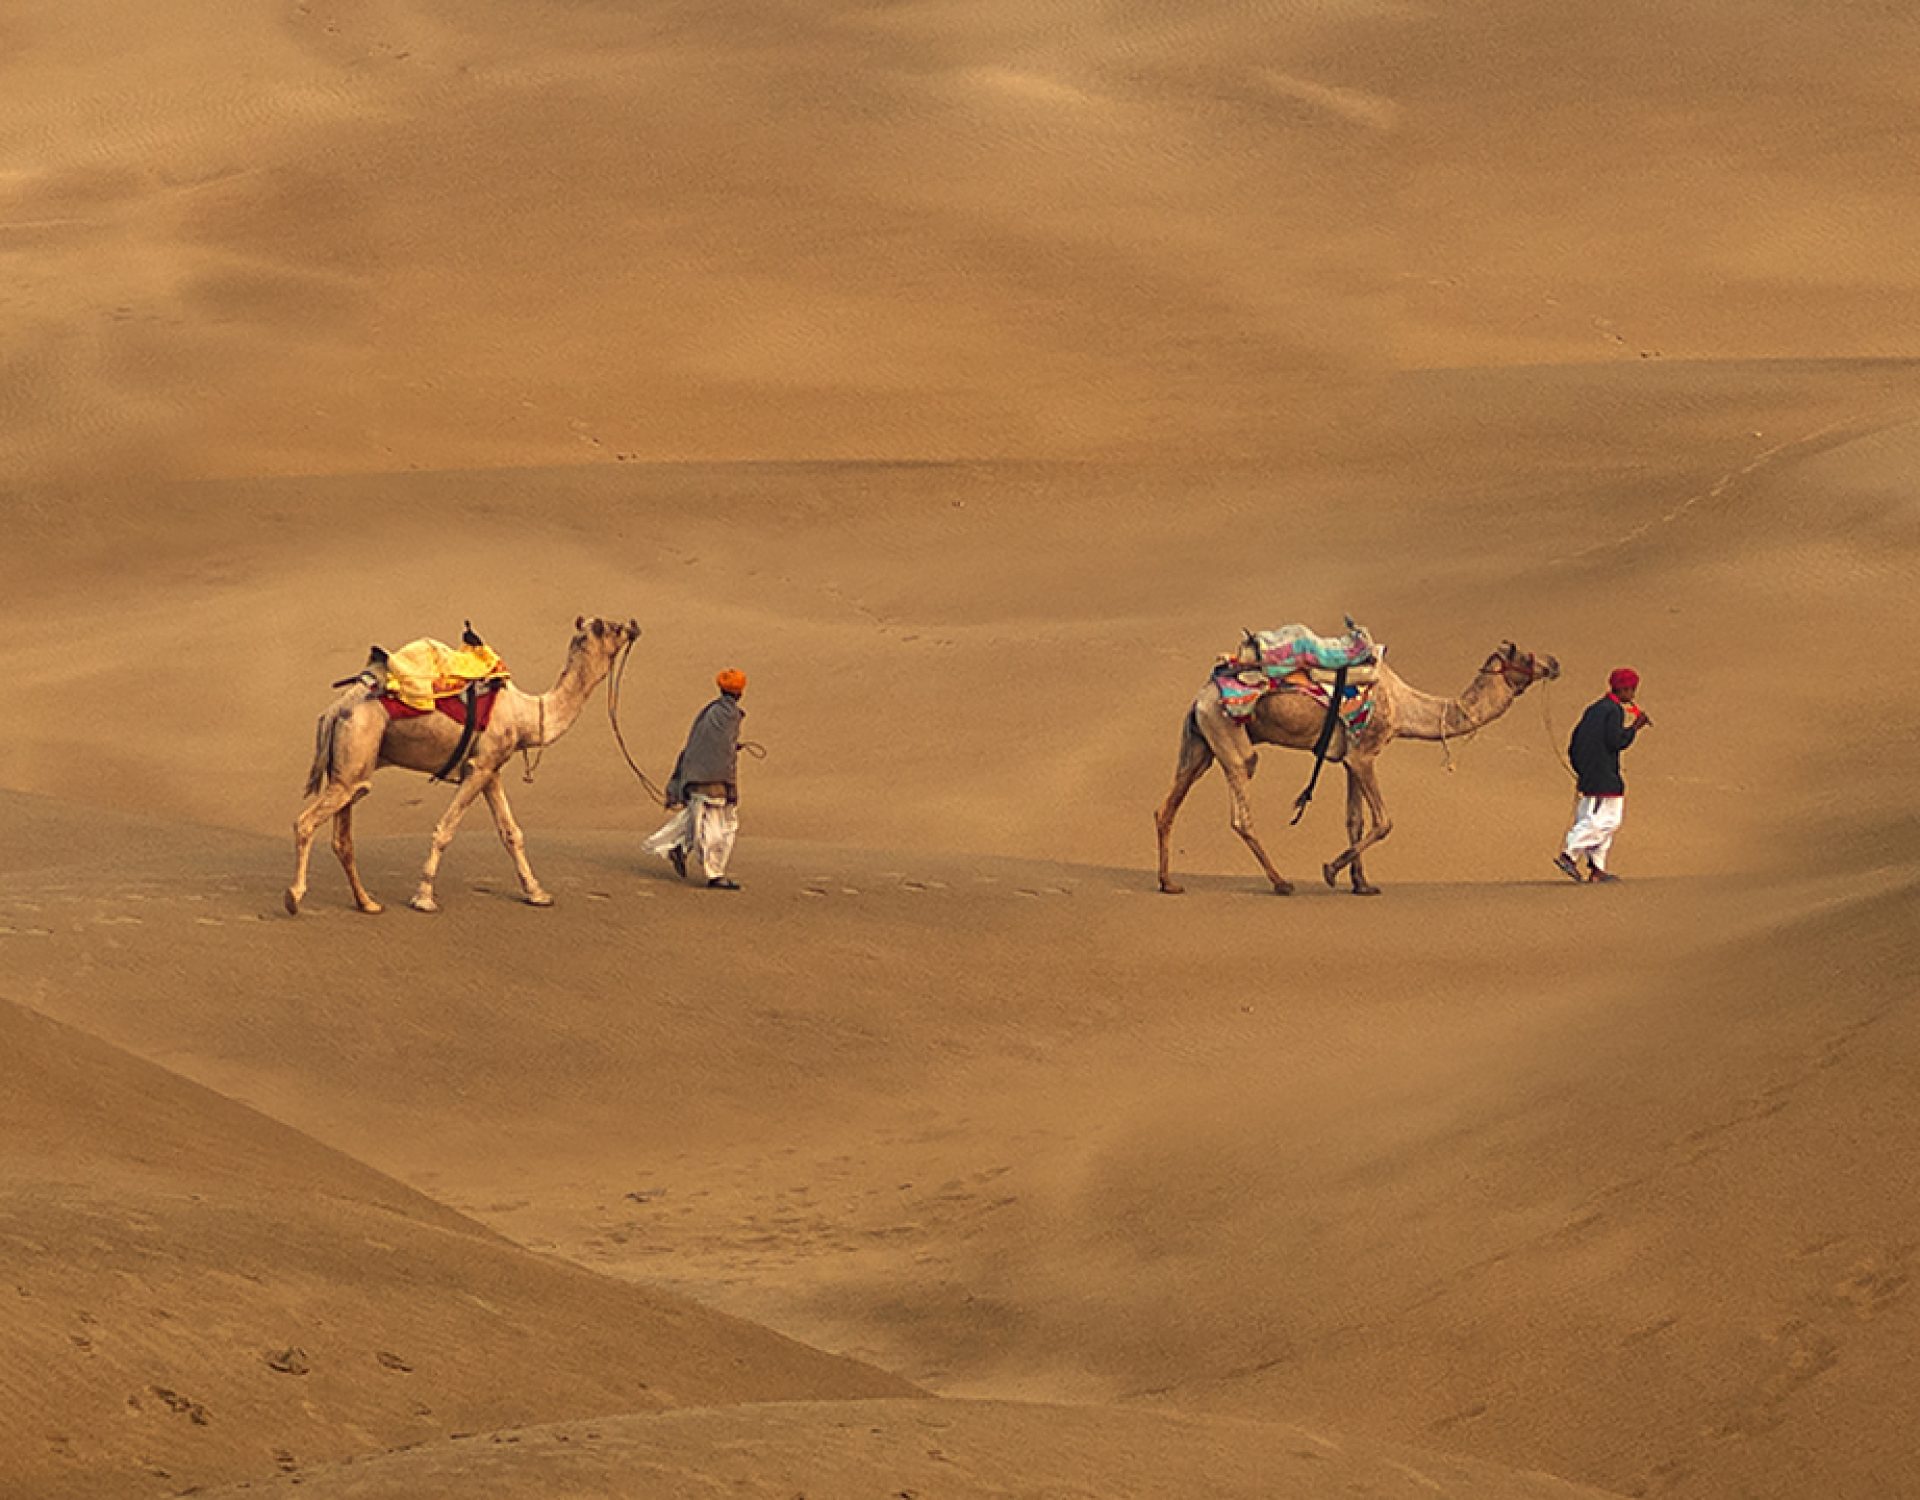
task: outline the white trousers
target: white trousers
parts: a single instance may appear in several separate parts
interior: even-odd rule
[[[708,880],[724,877],[734,847],[738,824],[737,806],[701,793],[690,793],[688,804],[645,841],[644,848],[662,858],[669,858],[672,850],[678,848],[691,852],[703,868]]]
[[[1576,799],[1574,818],[1565,840],[1565,853],[1571,857],[1587,856],[1591,865],[1605,870],[1613,839],[1622,822],[1625,796],[1580,796]]]

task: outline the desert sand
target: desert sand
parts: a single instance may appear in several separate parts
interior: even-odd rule
[[[1919,1493],[1918,947],[1920,280],[1905,129],[1920,101],[1920,28],[1888,7],[1760,4],[1395,7],[503,3],[24,0],[0,19],[0,1058],[0,1497],[1015,1497],[1876,1500]],[[358,914],[323,840],[302,915],[281,908],[316,717],[374,644],[479,626],[526,687],[545,687],[587,614],[641,621],[620,707],[628,745],[657,778],[724,665],[749,672],[738,895],[680,884],[638,845],[660,818],[614,746],[603,692],[512,797],[553,908],[525,906],[482,810],[451,846],[434,917],[403,909],[448,788],[386,770],[356,816],[361,869],[388,912]],[[1362,901],[1316,878],[1345,843],[1338,769],[1289,828],[1308,758],[1267,750],[1253,791],[1260,832],[1297,892],[1277,900],[1231,829],[1217,772],[1190,797],[1174,836],[1183,896],[1156,892],[1153,823],[1195,689],[1240,630],[1363,620],[1416,687],[1455,694],[1504,640],[1564,669],[1470,739],[1389,749],[1381,768],[1393,823]],[[1636,665],[1655,726],[1631,751],[1617,887],[1575,888],[1549,866],[1571,808],[1566,733],[1616,664]]]

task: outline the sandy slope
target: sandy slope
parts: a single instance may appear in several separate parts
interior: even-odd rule
[[[902,1383],[702,1309],[530,1255],[444,1208],[262,1116],[6,1002],[0,1024],[11,1082],[0,1104],[0,1244],[4,1244],[9,1308],[0,1326],[0,1397],[10,1414],[0,1458],[5,1493],[36,1496],[176,1492],[191,1484],[569,1411],[579,1415],[742,1400],[896,1393]]]
[[[133,1493],[247,1479],[344,1494],[611,1493],[640,1481],[968,1494],[1179,1494],[1197,1472],[1251,1492],[1550,1495],[1536,1468],[1622,1495],[1861,1500],[1912,1492],[1915,861],[1916,257],[1906,136],[1920,88],[1914,20],[1873,4],[1164,6],[304,0],[286,6],[19,0],[0,27],[0,1029],[8,1066],[0,1102],[0,1494]],[[384,644],[477,621],[527,683],[546,680],[580,611],[640,617],[627,735],[657,772],[723,662],[752,672],[741,897],[676,889],[634,849],[650,818],[594,710],[515,798],[557,909],[521,908],[483,826],[454,846],[442,919],[355,917],[324,854],[307,915],[281,916],[286,828],[327,684]],[[1209,782],[1176,836],[1188,898],[1150,894],[1151,812],[1201,670],[1243,627],[1362,616],[1416,685],[1456,690],[1502,638],[1558,656],[1567,678],[1463,746],[1392,751],[1377,903],[1334,895],[1311,878],[1341,842],[1336,782],[1297,830],[1281,826],[1305,762],[1270,754],[1256,788],[1263,829],[1300,895],[1264,896]],[[1620,889],[1575,891],[1546,866],[1568,809],[1560,742],[1619,661],[1638,665],[1658,727],[1634,753]],[[444,792],[384,776],[359,825],[375,888],[402,896]],[[834,1402],[897,1391],[896,1375],[965,1401]],[[262,1356],[298,1344],[312,1372],[279,1373]]]
[[[791,1500],[796,1495],[936,1495],[958,1500],[993,1500],[1014,1495],[1041,1500],[1185,1500],[1197,1491],[1226,1500],[1434,1500],[1601,1500],[1600,1492],[1546,1477],[1411,1450],[1348,1443],[1304,1428],[1005,1403],[851,1401],[679,1413],[500,1433],[217,1492],[226,1497],[276,1494],[385,1500],[444,1494],[519,1500],[614,1500],[642,1493],[651,1500],[698,1500],[721,1494],[757,1500]]]

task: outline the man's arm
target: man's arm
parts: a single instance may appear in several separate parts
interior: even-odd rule
[[[1626,704],[1610,703],[1607,707],[1607,714],[1603,726],[1604,740],[1609,749],[1618,752],[1630,746],[1640,726]]]

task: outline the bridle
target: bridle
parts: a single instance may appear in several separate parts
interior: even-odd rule
[[[1490,655],[1480,670],[1482,675],[1503,677],[1518,687],[1525,687],[1544,679],[1546,674],[1539,664],[1535,653],[1529,652],[1522,658],[1517,655],[1510,656],[1497,651]]]
[[[1522,691],[1536,682],[1548,679],[1548,672],[1540,666],[1536,653],[1519,654],[1517,647],[1509,646],[1506,650],[1492,652],[1480,668],[1479,676],[1504,678],[1517,697]],[[1456,739],[1472,739],[1481,726],[1475,725],[1459,735],[1448,735],[1445,729],[1445,715],[1443,710],[1440,737],[1447,771],[1455,769],[1451,740]]]

